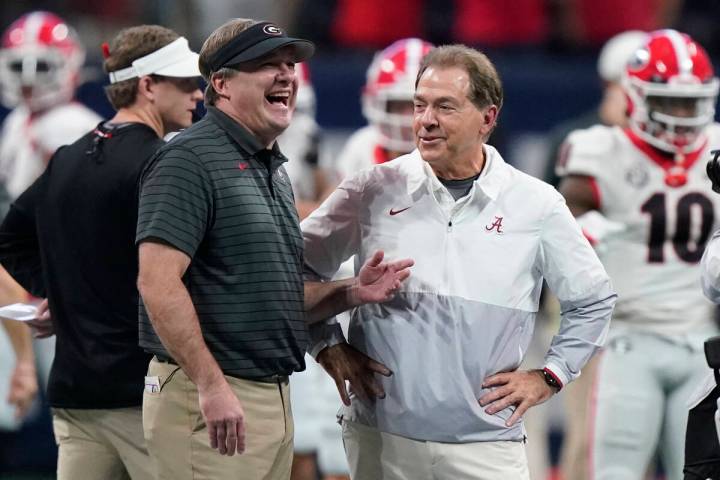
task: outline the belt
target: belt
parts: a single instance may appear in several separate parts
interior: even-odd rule
[[[226,375],[235,378],[243,380],[258,382],[262,383],[277,384],[285,384],[289,382],[289,377],[286,375],[282,375],[276,374],[268,376],[262,377],[243,377],[233,374],[223,373]],[[160,363],[164,363],[172,365],[179,366],[177,362],[173,359],[171,357],[167,357],[160,355],[155,354],[155,359]]]

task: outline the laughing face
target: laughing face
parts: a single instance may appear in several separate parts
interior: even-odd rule
[[[214,84],[221,98],[217,103],[217,107],[233,118],[254,134],[265,146],[270,146],[281,133],[289,126],[295,107],[298,83],[295,73],[294,52],[291,45],[280,49],[258,60],[234,67],[237,71],[236,75]]]

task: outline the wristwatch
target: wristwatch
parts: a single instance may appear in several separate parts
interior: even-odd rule
[[[562,384],[558,380],[555,375],[546,368],[540,371],[542,372],[546,384],[554,388],[558,393],[562,388]]]

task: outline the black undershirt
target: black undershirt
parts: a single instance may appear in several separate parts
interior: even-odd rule
[[[475,180],[481,175],[482,171],[473,176],[463,179],[456,179],[450,180],[438,177],[438,179],[447,189],[456,201],[469,193]]]

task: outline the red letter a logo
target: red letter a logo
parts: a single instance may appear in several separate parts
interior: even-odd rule
[[[501,229],[502,225],[503,217],[501,216],[495,216],[495,220],[492,224],[485,227],[487,231],[491,231],[494,229],[499,233],[503,233],[503,230]]]

